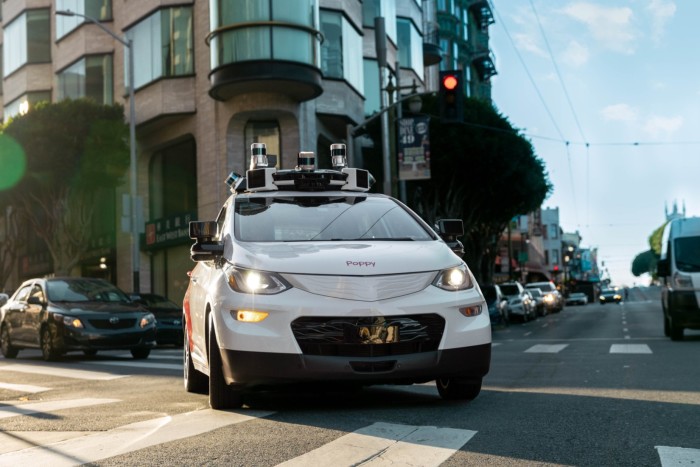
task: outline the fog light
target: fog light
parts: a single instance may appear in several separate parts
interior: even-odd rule
[[[459,309],[460,313],[467,317],[472,317],[481,314],[481,306],[479,305],[475,305],[477,306],[461,307]]]
[[[238,321],[251,323],[254,322],[261,322],[268,317],[269,313],[265,312],[246,310],[238,310],[231,313],[235,313],[235,317]]]

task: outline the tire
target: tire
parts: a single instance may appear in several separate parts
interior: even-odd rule
[[[183,372],[184,386],[186,391],[191,393],[204,394],[208,394],[208,380],[205,374],[202,373],[195,369],[191,357],[189,345],[189,338],[185,338],[183,346]]]
[[[449,378],[440,378],[436,379],[436,387],[441,397],[446,400],[465,400],[470,401],[476,398],[480,392],[482,384],[482,378],[467,379],[465,378],[447,377]]]
[[[0,349],[2,353],[5,358],[12,359],[17,357],[19,351],[16,347],[12,346],[8,330],[5,324],[0,331]]]
[[[49,326],[45,326],[41,328],[40,343],[43,361],[53,361],[59,358],[61,354],[54,346],[53,340],[51,335],[51,331]]]
[[[210,320],[208,334],[209,378],[209,404],[212,409],[217,410],[222,410],[240,408],[243,404],[241,391],[230,387],[226,382],[223,373],[223,363],[214,327],[213,320]]]
[[[83,350],[84,355],[89,357],[93,357],[98,354],[96,353],[99,351],[92,349],[87,349]]]
[[[150,354],[151,349],[149,348],[134,348],[136,349],[131,349],[131,353],[133,358],[136,359],[147,359]]]
[[[670,333],[670,337],[672,341],[679,341],[683,340],[683,338],[684,330],[682,326],[674,325],[673,321],[671,320],[670,319],[669,327]]]

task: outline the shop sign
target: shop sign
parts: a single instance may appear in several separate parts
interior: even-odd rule
[[[189,225],[190,221],[195,219],[194,213],[187,213],[160,219],[145,223],[145,238],[144,247],[147,249],[158,249],[190,242],[189,233]]]

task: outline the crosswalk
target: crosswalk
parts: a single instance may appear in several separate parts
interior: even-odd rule
[[[242,424],[272,416],[276,412],[261,410],[245,410],[237,413],[202,409],[172,415],[154,416],[150,419],[117,426],[106,431],[62,432],[16,432],[0,429],[0,466],[47,465],[54,467],[88,464],[171,442],[202,435],[227,426]],[[332,440],[278,465],[286,467],[308,466],[374,466],[407,465],[440,466],[460,451],[470,452],[470,444],[479,434],[478,430],[462,429],[436,425],[417,425],[377,421],[341,434]],[[116,355],[114,359],[94,360],[88,359],[61,366],[56,372],[57,365],[25,360],[21,363],[0,359],[0,390],[34,394],[49,391],[51,387],[25,384],[2,383],[3,372],[14,371],[74,380],[101,381],[127,377],[131,375],[109,373],[109,367],[142,370],[152,364],[163,370],[181,371],[180,350],[155,351],[148,360],[134,360],[125,355]],[[85,397],[77,399],[43,400],[17,400],[0,402],[0,428],[3,421],[20,417],[63,417],[72,412],[124,402],[118,399],[94,397]],[[671,446],[654,446],[660,467],[700,465],[700,449]],[[522,347],[527,354],[555,354],[569,350],[577,344],[551,343],[539,343]],[[649,354],[653,351],[648,344],[605,343],[611,354]],[[513,343],[497,342],[493,344],[497,348]]]

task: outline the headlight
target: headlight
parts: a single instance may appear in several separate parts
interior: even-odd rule
[[[65,326],[78,329],[82,329],[84,326],[80,319],[72,316],[68,316],[59,314],[55,314],[54,319],[58,321],[62,321]]]
[[[555,299],[554,295],[552,294],[548,294],[544,296],[544,301],[548,303],[550,303],[554,301]]]
[[[140,326],[141,328],[145,328],[152,324],[156,322],[155,316],[151,313],[147,313],[141,318],[140,322]]]
[[[270,295],[280,293],[292,287],[286,282],[280,275],[273,273],[240,268],[229,265],[225,270],[229,285],[234,291],[242,293]]]
[[[432,284],[444,290],[451,291],[457,291],[472,288],[473,286],[467,266],[464,263],[458,266],[441,271],[437,275]]]
[[[692,280],[690,276],[677,273],[676,272],[673,276],[673,281],[676,287],[681,288],[692,288]]]

